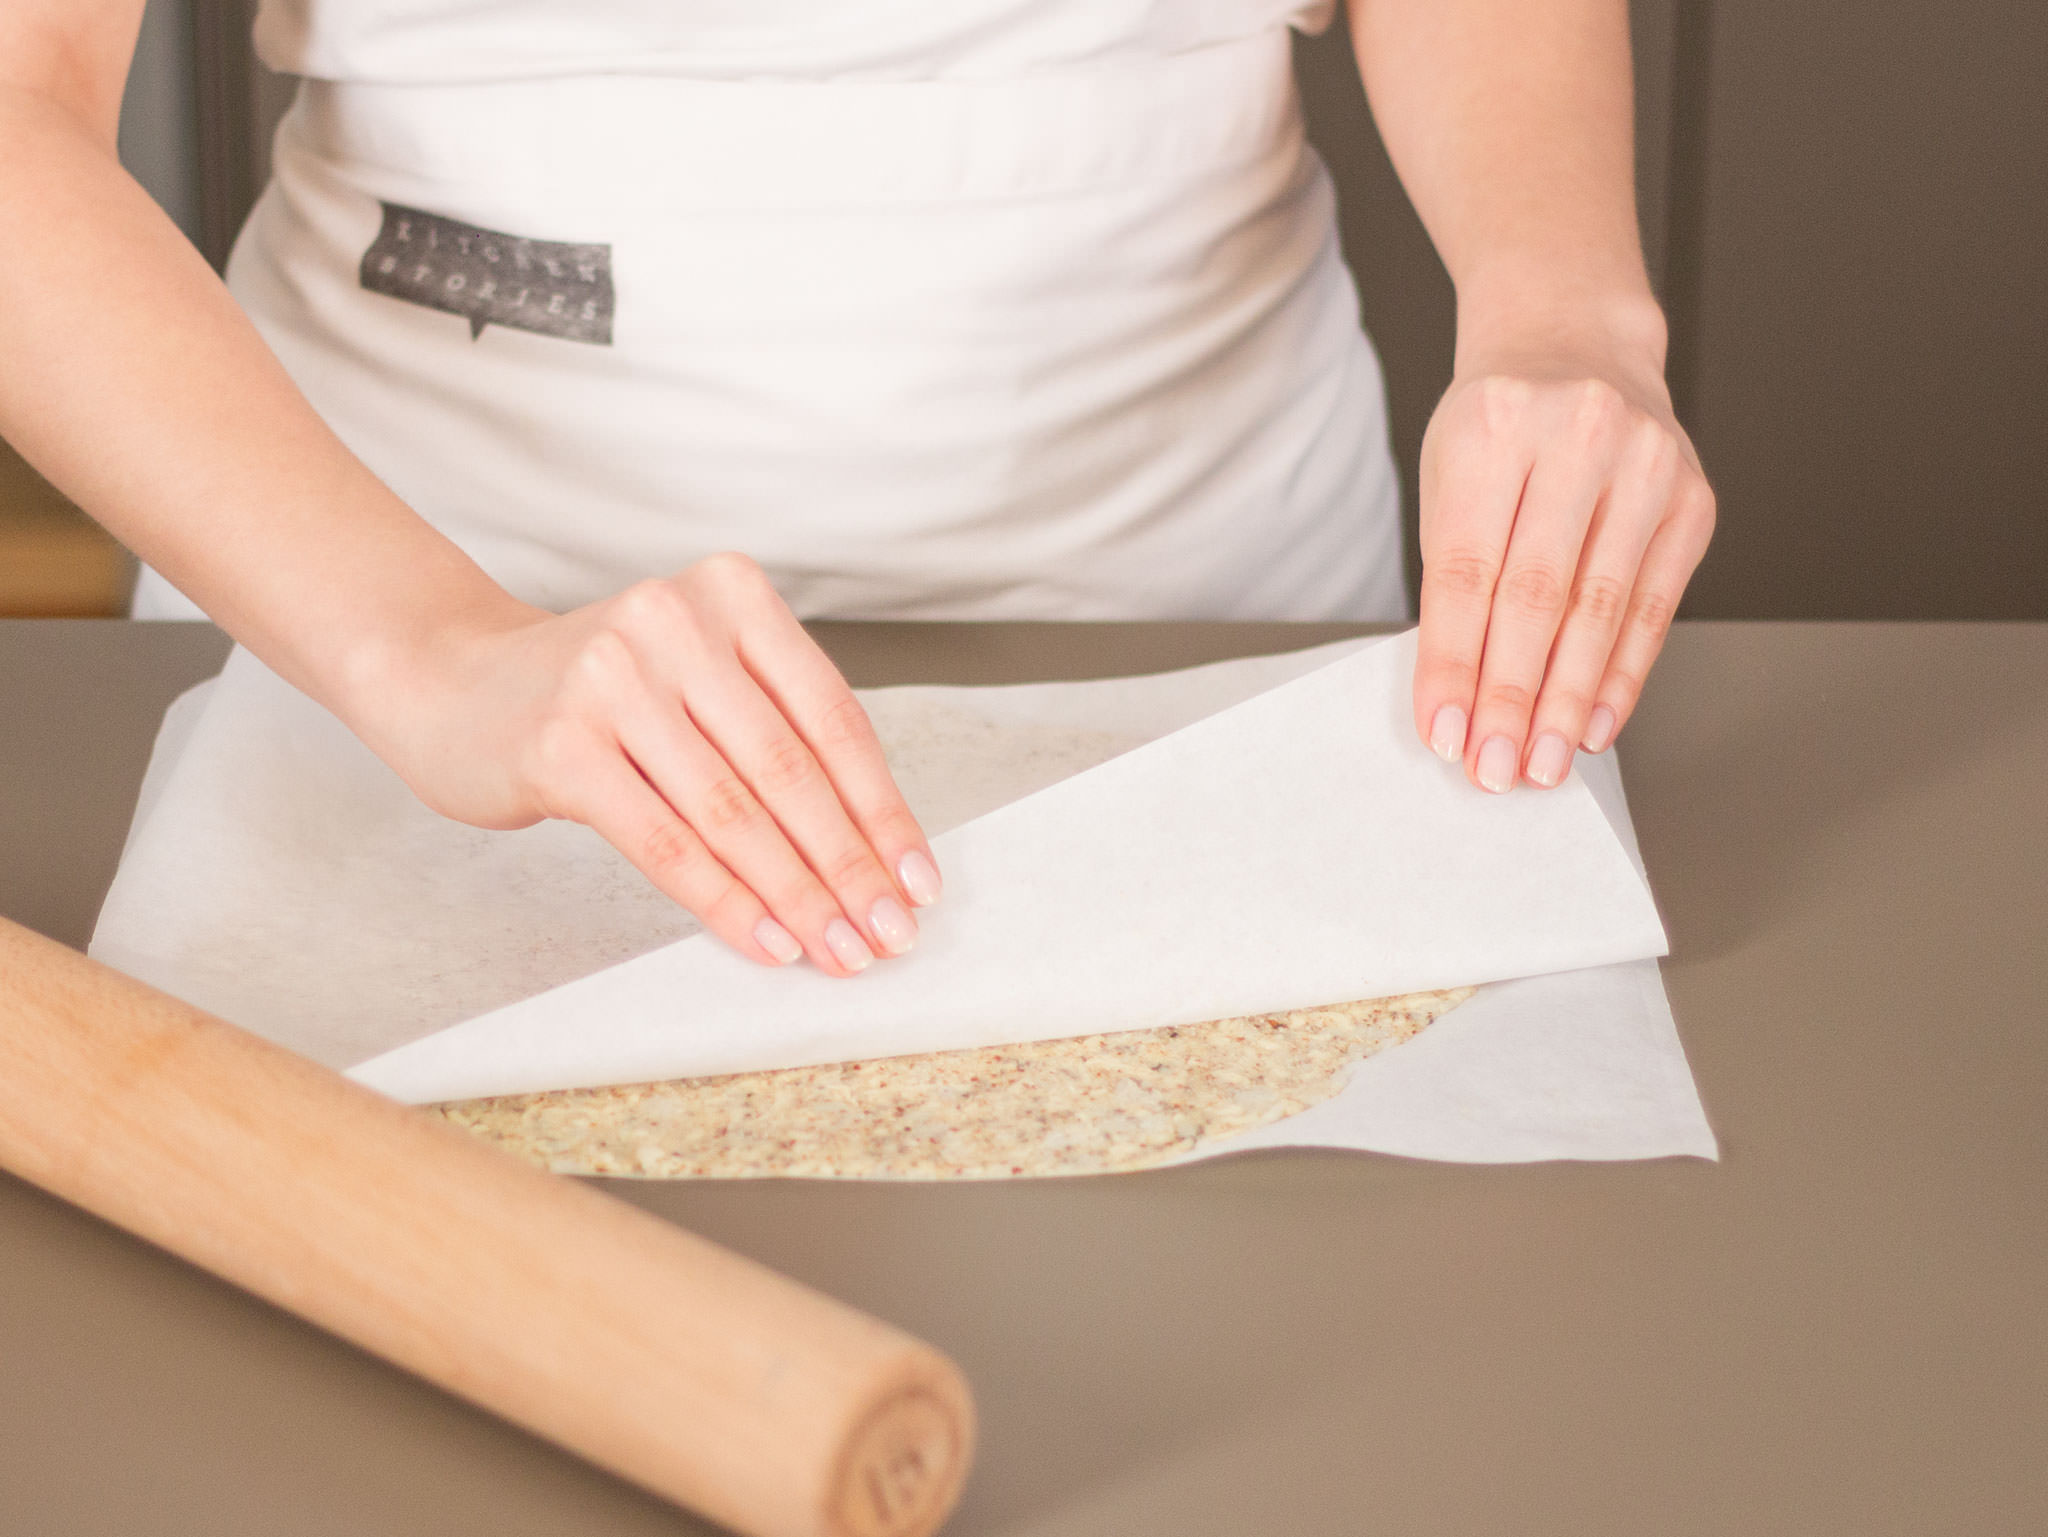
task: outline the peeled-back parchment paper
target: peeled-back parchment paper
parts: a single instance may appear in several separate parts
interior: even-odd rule
[[[643,1079],[832,1061],[834,1032],[854,1056],[947,1049],[1163,1022],[1102,1014],[1099,998],[1038,1011],[1026,1033],[953,1009],[945,995],[945,923],[972,934],[975,848],[957,861],[939,839],[950,885],[917,953],[842,985],[804,972],[721,971],[712,940],[673,944],[694,928],[586,830],[558,823],[509,834],[484,833],[435,818],[326,714],[238,652],[220,681],[173,709],[93,953],[336,1067],[356,1068],[414,1042],[486,1079],[408,1098],[554,1086],[502,1077],[532,1067],[531,1040],[502,1052],[492,1037],[507,1026],[545,1039],[566,999],[569,1037],[615,1057],[623,1034],[683,1049],[686,1066],[625,1073]],[[1295,1141],[1455,1158],[1628,1157],[1714,1151],[1650,959],[1492,985],[1408,1044],[1359,1062],[1334,1096],[1301,1113],[1201,1146],[1200,1154]],[[1234,663],[1147,679],[990,689],[883,689],[865,695],[913,807],[935,834],[1355,652],[1386,650],[1335,698],[1385,713],[1361,688],[1404,678],[1406,640]],[[1611,878],[1614,860],[1639,883],[1619,788],[1604,760],[1589,760],[1585,787],[1601,805],[1589,829],[1607,841],[1600,886],[1624,914],[1648,909]],[[636,954],[643,960],[589,986],[631,992],[652,974],[663,1015],[634,1021],[615,1007],[578,1008],[566,983]],[[716,970],[710,1001],[739,975],[741,1015],[712,1018],[661,972],[680,953]],[[1526,804],[1586,850],[1589,831],[1561,792],[1490,799],[1447,783],[1466,805]],[[1332,1001],[1321,997],[1183,1000],[1176,1024]],[[806,990],[800,1041],[757,1010],[750,990],[765,980]],[[1016,975],[1027,989],[1074,968],[1067,950],[1038,948]],[[1373,723],[1392,751],[1421,751],[1426,770],[1451,775],[1414,743],[1404,718]],[[1313,712],[1282,724],[1310,756],[1327,746]],[[1112,957],[1126,971],[1172,965],[1150,942]],[[821,1027],[811,998],[878,1015]],[[1662,947],[1652,914],[1625,941],[1644,957]],[[916,1007],[864,1001],[886,975],[888,990]],[[1161,784],[1201,771],[1201,758],[1162,771]],[[1283,833],[1292,820],[1280,798],[1264,808]],[[1572,929],[1571,912],[1542,918],[1560,933]],[[588,1082],[621,1082],[616,1060]],[[1157,869],[1157,888],[1171,892],[1177,871]],[[1327,806],[1301,804],[1300,817],[1324,819]],[[1279,780],[1292,775],[1285,752],[1272,761]],[[1229,872],[1227,848],[1203,854]]]

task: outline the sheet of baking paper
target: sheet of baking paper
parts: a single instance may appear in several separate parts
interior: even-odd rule
[[[1419,1158],[1478,1163],[1559,1159],[1614,1160],[1690,1155],[1715,1160],[1719,1151],[1686,1060],[1655,959],[1501,982],[1487,987],[1396,1050],[1381,1052],[1357,1064],[1340,1094],[1300,1114],[1238,1136],[1217,1152],[1293,1146],[1352,1147]],[[1639,872],[1643,868],[1614,753],[1579,758],[1579,770]],[[1206,1150],[1178,1162],[1216,1155]]]
[[[93,953],[324,1061],[345,1067],[446,1025],[660,946],[694,927],[585,830],[558,824],[512,834],[485,834],[433,817],[332,719],[238,652],[220,683],[182,704],[164,736]],[[1713,1149],[1651,965],[1648,984],[1618,985],[1624,968],[1599,968],[1594,985],[1552,995],[1569,977],[1492,987],[1425,1036],[1467,1043],[1434,1061],[1417,1086],[1396,1086],[1390,1110],[1308,1136],[1305,1116],[1261,1133],[1263,1141],[1299,1140],[1449,1158],[1633,1157]],[[1134,680],[1003,689],[884,689],[865,696],[914,808],[935,833],[1334,658],[1350,646]],[[1420,1041],[1371,1061],[1317,1119],[1368,1098]],[[1515,1046],[1539,1048],[1513,1071],[1490,1071]]]
[[[1161,1026],[1575,969],[1663,953],[1665,939],[1649,894],[1583,782],[1544,795],[1482,796],[1420,744],[1408,723],[1411,640],[1366,648],[984,816],[934,841],[948,897],[925,915],[917,951],[847,983],[811,970],[764,970],[703,935],[420,1041],[354,1070],[359,1080],[401,1099],[421,1101],[776,1068]]]
[[[1337,1146],[1447,1161],[1514,1162],[1556,1159],[1612,1160],[1687,1155],[1716,1159],[1718,1148],[1685,1057],[1655,959],[1491,984],[1405,1046],[1364,1060],[1341,1093],[1311,1110],[1178,1160],[1185,1162],[1258,1147]],[[999,760],[954,751],[930,753],[899,768],[917,788],[912,800],[948,814],[937,826],[954,826],[1038,783],[1059,762],[1055,744],[1115,743],[1123,733],[1158,736],[1357,648],[1347,643],[1142,679],[1083,685],[1031,685],[1000,689],[899,689],[877,695],[870,705],[900,734],[916,716],[945,720],[947,701],[971,702],[972,717],[1001,725],[1008,750]],[[1578,758],[1577,768],[1639,874],[1644,871],[1614,752]],[[1044,733],[1041,774],[1015,779],[1034,731]]]

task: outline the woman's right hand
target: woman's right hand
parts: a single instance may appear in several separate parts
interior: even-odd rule
[[[559,817],[591,825],[658,887],[744,956],[778,966],[807,956],[824,972],[846,977],[913,946],[918,930],[911,910],[937,899],[940,879],[926,839],[895,786],[869,719],[848,686],[750,559],[727,553],[561,616],[517,604],[452,626],[399,664],[350,722],[431,808],[472,825],[505,830]]]

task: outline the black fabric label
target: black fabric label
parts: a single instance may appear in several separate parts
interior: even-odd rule
[[[609,244],[578,244],[530,239],[485,229],[431,213],[386,202],[380,232],[361,260],[360,282],[363,289],[467,318],[474,340],[489,323],[597,345],[611,345],[614,301]]]

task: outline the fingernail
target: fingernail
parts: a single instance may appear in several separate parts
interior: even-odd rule
[[[921,907],[931,905],[938,900],[941,889],[940,876],[932,860],[920,851],[912,851],[901,858],[898,867],[899,881],[912,902]]]
[[[1554,787],[1563,779],[1570,766],[1573,751],[1564,738],[1557,732],[1545,732],[1538,740],[1530,756],[1527,772],[1529,779],[1543,787]]]
[[[1517,771],[1517,754],[1514,744],[1505,736],[1495,736],[1488,739],[1481,748],[1477,764],[1477,776],[1480,783],[1486,790],[1497,794],[1507,792],[1513,785]]]
[[[917,937],[917,925],[910,913],[892,897],[884,896],[876,901],[870,911],[869,920],[871,929],[890,955],[902,955],[914,947]]]
[[[841,965],[854,972],[862,971],[872,963],[874,957],[854,926],[843,917],[832,919],[825,932],[824,938],[828,948]]]
[[[1591,713],[1585,733],[1582,739],[1582,745],[1587,752],[1598,753],[1604,751],[1610,743],[1616,728],[1616,713],[1609,707],[1601,703]]]
[[[764,916],[755,926],[753,933],[756,943],[780,965],[788,965],[800,959],[804,953],[801,944],[787,929],[773,918]]]
[[[1431,724],[1430,744],[1433,751],[1448,762],[1457,762],[1463,757],[1469,720],[1463,708],[1454,704],[1445,704],[1436,711]]]

